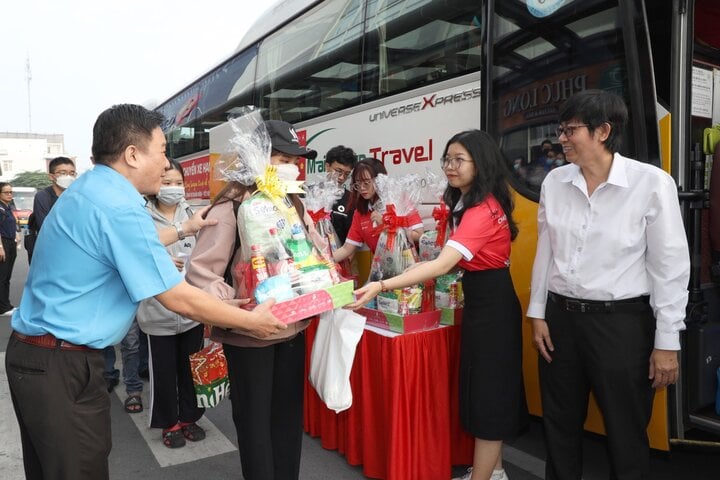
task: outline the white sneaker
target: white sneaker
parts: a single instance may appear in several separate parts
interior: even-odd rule
[[[494,470],[490,479],[491,480],[510,480],[506,473],[504,469]],[[455,477],[451,480],[470,480],[472,476],[473,467],[469,467],[464,475],[459,477]]]
[[[1,316],[12,316],[13,314],[17,309],[18,308],[14,307],[13,308],[1,314],[0,315]]]
[[[506,473],[504,469],[499,469],[501,470],[494,470],[492,476],[491,475],[491,480],[509,480],[509,478]]]

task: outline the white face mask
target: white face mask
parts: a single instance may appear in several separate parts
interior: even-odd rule
[[[159,191],[156,197],[158,201],[168,206],[176,205],[184,199],[185,194],[185,190],[183,186],[162,186]]]
[[[60,175],[55,178],[55,182],[59,187],[63,189],[67,189],[73,182],[76,178],[74,176],[66,175]]]
[[[285,164],[281,164],[275,165],[277,172],[278,176],[281,180],[288,181],[292,181],[297,179],[299,175],[299,169],[297,165],[290,163]]]

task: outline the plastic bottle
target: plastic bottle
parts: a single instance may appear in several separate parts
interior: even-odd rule
[[[280,237],[276,228],[269,228],[270,240],[270,251],[268,255],[268,260],[270,261],[269,270],[271,276],[282,274],[287,274],[291,279],[295,280],[295,268],[292,254],[288,248],[285,245]]]
[[[254,274],[255,282],[256,286],[269,277],[265,258],[262,254],[261,246],[256,244],[251,246],[251,266]]]
[[[422,306],[421,311],[424,312],[435,311],[435,281],[431,279],[425,282],[424,285],[422,300]]]
[[[288,242],[288,247],[293,257],[295,263],[298,263],[302,262],[313,253],[301,226],[299,225],[293,225],[291,229],[291,238]]]

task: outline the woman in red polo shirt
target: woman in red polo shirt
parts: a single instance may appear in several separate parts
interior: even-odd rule
[[[374,253],[378,243],[380,232],[377,227],[383,223],[382,216],[384,208],[379,208],[380,200],[376,192],[374,180],[378,174],[387,174],[387,170],[380,161],[373,159],[365,159],[358,162],[352,173],[352,181],[353,193],[349,203],[355,207],[350,228],[344,245],[333,253],[334,260],[338,263],[349,257],[359,248],[365,245]],[[423,233],[423,225],[422,220],[416,210],[410,215],[409,240],[415,243]]]
[[[437,259],[421,263],[393,278],[370,283],[355,292],[360,298],[349,307],[358,308],[381,292],[423,283],[458,267],[464,270],[463,283],[465,303],[461,328],[460,390],[459,402],[462,426],[475,437],[473,467],[460,479],[467,480],[508,480],[502,466],[501,450],[503,441],[513,438],[524,425],[528,417],[522,375],[522,314],[509,271],[510,244],[519,231],[512,217],[513,206],[507,182],[509,170],[498,147],[489,135],[478,130],[469,130],[453,136],[447,144],[443,156],[442,167],[449,182],[443,198],[453,213],[449,221],[452,234]]]

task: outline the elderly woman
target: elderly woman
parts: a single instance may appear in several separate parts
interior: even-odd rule
[[[561,109],[558,136],[569,164],[552,170],[542,184],[538,215],[539,236],[532,278],[532,291],[527,316],[532,319],[535,343],[540,353],[539,370],[547,450],[546,479],[580,479],[582,471],[582,433],[590,391],[594,394],[604,418],[611,469],[614,478],[634,479],[649,478],[649,451],[646,431],[652,411],[654,390],[675,383],[678,373],[679,330],[683,330],[689,274],[689,255],[674,180],[661,169],[617,154],[629,115],[621,97],[601,90],[586,90],[571,97]]]

